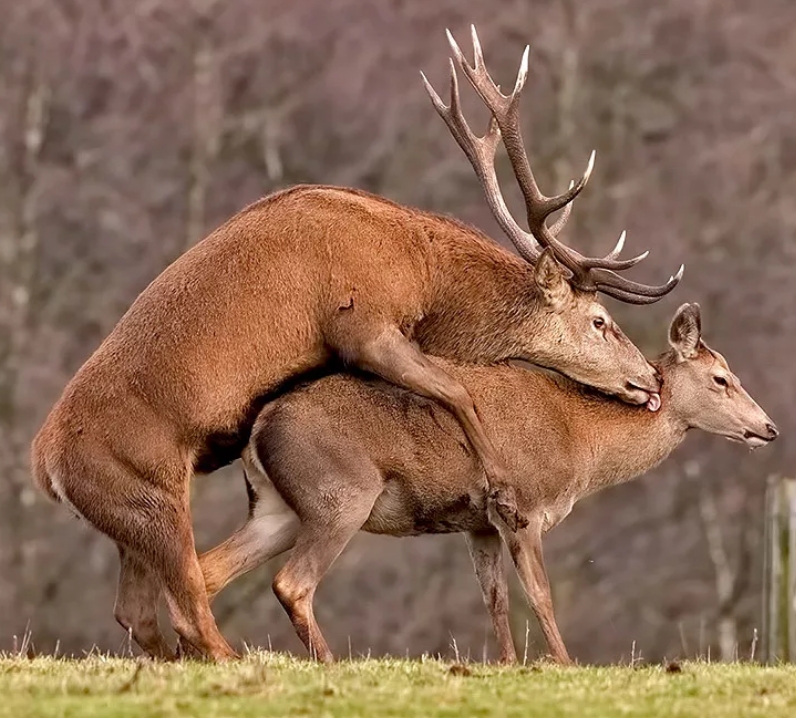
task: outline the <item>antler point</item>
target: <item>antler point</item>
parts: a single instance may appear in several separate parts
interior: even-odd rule
[[[450,30],[446,28],[446,33],[450,47],[459,62],[464,62],[464,57],[462,52]]]
[[[623,230],[620,235],[614,249],[611,253],[611,256],[615,257],[619,255],[622,251],[624,247],[627,231]]]
[[[592,150],[587,166],[586,170],[581,181],[581,187],[585,185],[588,180],[589,179],[594,167],[596,155],[596,150]]]

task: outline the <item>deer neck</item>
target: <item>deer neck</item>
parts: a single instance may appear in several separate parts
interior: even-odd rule
[[[667,389],[665,381],[661,395],[662,405],[658,412],[651,412],[644,407],[629,406],[618,401],[595,397],[587,401],[578,414],[582,452],[576,472],[579,476],[576,482],[582,495],[587,495],[606,487],[628,481],[650,470],[662,462],[684,440],[688,426],[677,414],[676,400]]]
[[[425,352],[463,362],[481,364],[494,363],[518,357],[527,341],[522,341],[530,333],[534,333],[533,320],[539,301],[532,265],[474,231],[470,234],[459,232],[436,243],[435,265],[431,273],[432,281],[431,301],[424,319],[417,328],[415,336]],[[521,356],[532,362],[534,357]]]

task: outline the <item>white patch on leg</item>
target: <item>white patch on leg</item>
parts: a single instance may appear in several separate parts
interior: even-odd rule
[[[299,516],[289,507],[270,482],[267,487],[257,485],[258,500],[254,508],[253,515],[247,525],[247,537],[261,544],[270,543],[276,541],[280,542],[290,536],[294,537],[300,524]]]
[[[245,553],[245,565],[259,564],[291,548],[294,544],[300,523],[299,517],[286,503],[267,476],[256,454],[248,448],[241,454],[247,477],[258,496],[251,518],[234,536],[236,545]]]
[[[256,450],[255,451],[249,443],[244,449],[241,455],[241,459],[248,478],[255,488],[259,490],[260,484],[265,484],[272,485],[260,460]]]

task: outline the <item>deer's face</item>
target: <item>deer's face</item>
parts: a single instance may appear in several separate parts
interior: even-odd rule
[[[544,252],[536,264],[535,278],[542,302],[536,321],[537,342],[536,363],[557,371],[583,384],[588,385],[632,404],[647,404],[654,412],[660,405],[660,377],[634,344],[628,339],[593,293],[573,290],[558,264]],[[538,352],[538,344],[543,344],[542,350]]]
[[[778,436],[778,430],[770,418],[743,388],[739,379],[732,372],[723,356],[709,348],[701,339],[701,324],[699,306],[695,304],[686,304],[679,309],[671,323],[669,341],[672,348],[671,364],[666,373],[667,392],[672,398],[672,410],[690,426],[743,443],[752,449],[768,444]]]

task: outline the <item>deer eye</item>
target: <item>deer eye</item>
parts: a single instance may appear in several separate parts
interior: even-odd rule
[[[605,320],[601,317],[596,317],[593,321],[593,326],[597,329],[599,330],[604,328],[605,324]]]
[[[719,386],[723,388],[727,388],[728,384],[727,379],[722,376],[716,376],[713,377],[714,382]]]

